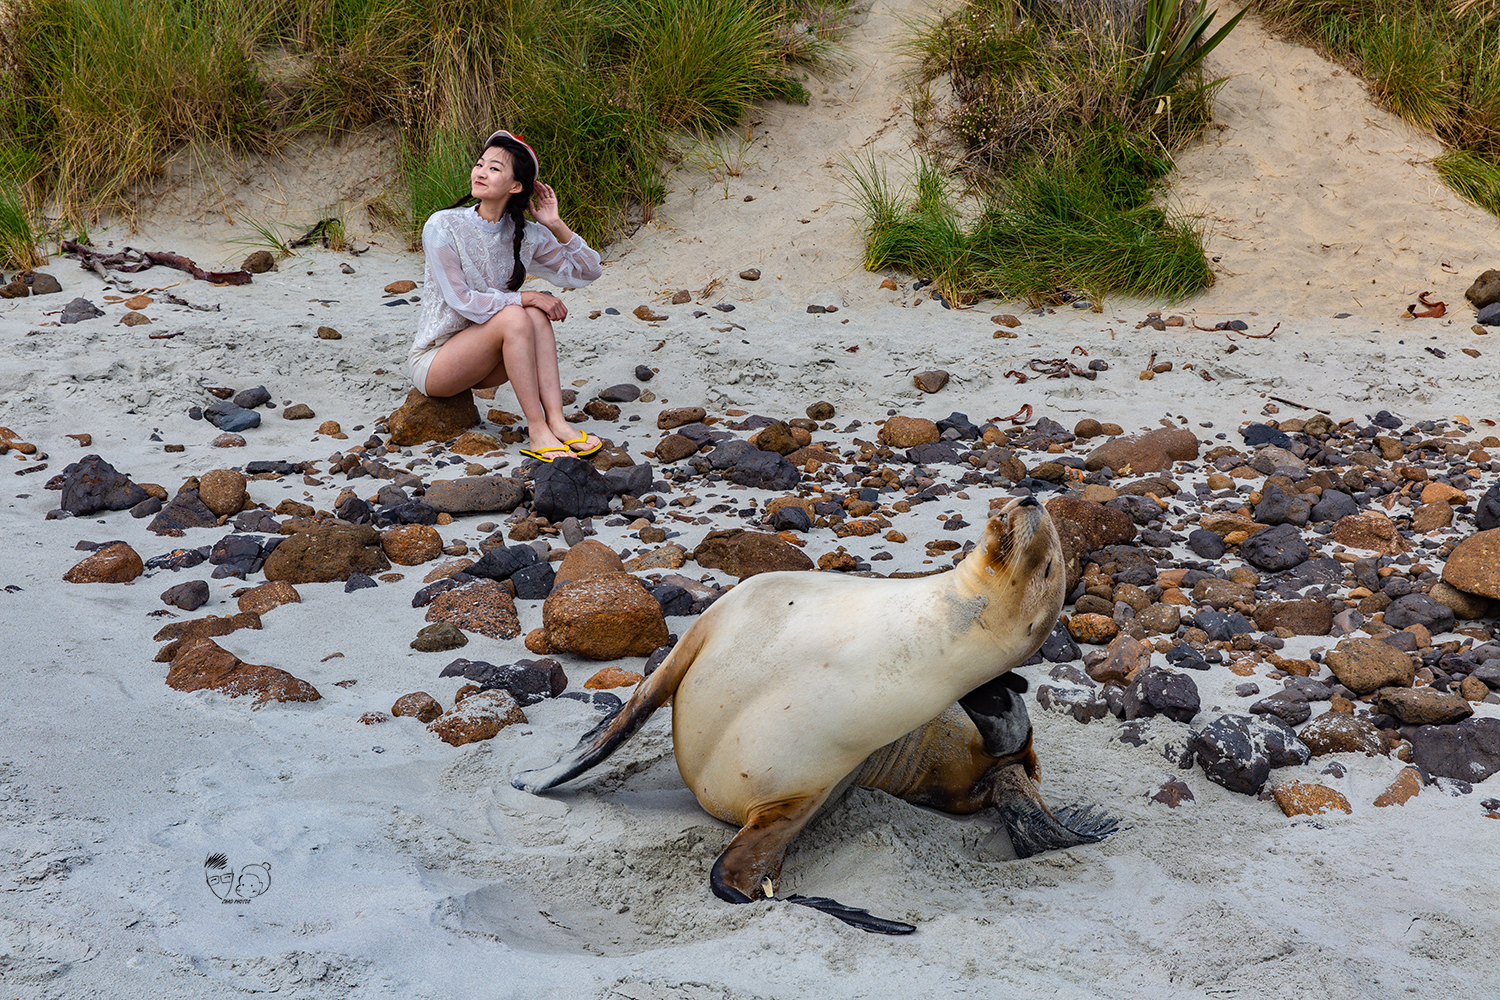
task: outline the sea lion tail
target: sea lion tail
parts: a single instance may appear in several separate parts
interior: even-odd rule
[[[536,794],[555,787],[585,772],[604,760],[641,727],[656,709],[670,700],[707,639],[708,631],[699,619],[687,632],[660,666],[638,686],[632,696],[615,714],[604,720],[583,736],[575,748],[550,766],[520,773],[512,779],[513,787]]]

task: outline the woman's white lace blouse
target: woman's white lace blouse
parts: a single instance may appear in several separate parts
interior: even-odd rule
[[[433,213],[423,227],[423,244],[426,258],[422,312],[412,350],[417,351],[447,338],[472,324],[483,323],[507,306],[521,303],[521,292],[506,290],[514,269],[513,225],[509,215],[494,223],[483,220],[473,208],[454,208]],[[520,259],[528,274],[539,276],[560,287],[575,288],[587,285],[603,274],[599,256],[577,233],[565,246],[542,224],[528,220],[523,237]]]

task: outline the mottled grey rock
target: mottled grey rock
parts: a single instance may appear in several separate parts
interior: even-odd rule
[[[122,510],[132,508],[149,498],[147,492],[96,454],[91,454],[65,467],[60,507],[76,516],[83,516],[102,510]]]
[[[1292,568],[1309,559],[1310,551],[1297,528],[1290,524],[1280,524],[1258,532],[1241,543],[1241,555],[1250,563],[1260,569],[1270,571],[1279,571]]]
[[[1434,634],[1450,631],[1455,625],[1455,616],[1453,610],[1425,594],[1410,593],[1395,599],[1384,611],[1384,622],[1391,627],[1400,630],[1414,624],[1421,624]]]
[[[537,467],[533,482],[533,512],[557,523],[568,517],[584,518],[607,513],[610,498],[613,494],[609,481],[588,462],[580,459],[565,457]]]

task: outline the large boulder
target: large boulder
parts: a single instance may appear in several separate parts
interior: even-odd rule
[[[237,514],[242,510],[248,498],[245,475],[233,469],[215,469],[203,474],[200,478],[199,487],[199,497],[203,504],[214,514],[218,516]]]
[[[143,561],[133,548],[123,541],[116,541],[101,546],[74,566],[64,575],[63,580],[70,583],[127,583],[139,577],[144,570]]]
[[[1476,533],[1458,544],[1448,558],[1442,574],[1443,581],[1462,592],[1500,599],[1500,527]]]
[[[608,480],[589,462],[576,458],[564,457],[538,467],[534,475],[532,511],[554,522],[559,522],[569,517],[584,518],[607,513],[613,492]]]
[[[1290,569],[1306,561],[1310,555],[1310,550],[1297,527],[1289,523],[1282,523],[1268,528],[1251,536],[1241,543],[1241,554],[1245,560],[1260,569],[1273,572]]]
[[[1126,511],[1070,496],[1064,495],[1052,498],[1044,504],[1055,525],[1065,521],[1075,523],[1082,531],[1090,551],[1112,544],[1129,544],[1135,539],[1137,531],[1134,521]]]
[[[63,473],[61,508],[76,516],[84,516],[102,510],[125,510],[149,498],[147,491],[116,470],[98,455],[91,454],[67,466]]]
[[[391,565],[381,548],[379,535],[371,525],[312,525],[284,539],[266,559],[263,569],[267,581],[281,580],[293,584],[338,581],[346,581],[353,572],[371,575],[389,570]]]
[[[427,487],[422,501],[440,512],[452,514],[508,512],[518,507],[524,497],[524,487],[520,480],[496,475],[486,475],[434,481]]]
[[[1191,737],[1190,745],[1207,777],[1229,790],[1245,794],[1256,794],[1264,784],[1272,768],[1304,764],[1310,759],[1311,752],[1296,736],[1291,727],[1273,716],[1224,715]]]
[[[925,418],[897,415],[888,418],[877,435],[879,442],[893,448],[904,449],[939,440],[941,432],[935,422]]]
[[[1085,459],[1085,467],[1089,472],[1108,467],[1119,473],[1144,474],[1170,470],[1173,461],[1194,461],[1199,455],[1199,443],[1195,434],[1188,430],[1164,428],[1136,437],[1114,438],[1096,447]]]
[[[471,392],[466,390],[454,396],[441,398],[427,396],[412,388],[403,404],[394,411],[387,420],[391,443],[404,447],[431,441],[447,441],[479,423],[479,414]]]
[[[478,581],[467,586],[438,594],[429,604],[425,617],[428,622],[448,622],[467,632],[476,632],[494,639],[509,640],[521,635],[520,623],[511,594],[501,583],[490,581]]]
[[[597,660],[609,660],[627,656],[646,656],[668,641],[668,632],[661,606],[635,575],[619,572],[564,583],[555,588],[542,607],[548,647],[553,651],[571,653]]]
[[[1336,648],[1326,654],[1326,663],[1338,681],[1357,694],[1366,695],[1386,687],[1411,687],[1416,672],[1410,655],[1381,640],[1370,638],[1351,638],[1339,642]]]
[[[172,660],[166,683],[174,689],[185,692],[206,689],[222,691],[232,697],[255,695],[255,709],[269,701],[288,702],[307,702],[319,700],[321,696],[313,685],[279,668],[246,663],[208,638],[202,638],[183,646]]]
[[[812,570],[814,562],[799,549],[775,535],[735,528],[710,531],[692,554],[699,565],[709,569],[720,569],[741,579],[767,572]]]
[[[1453,726],[1423,726],[1401,731],[1412,745],[1414,764],[1431,774],[1474,783],[1483,781],[1500,770],[1500,718],[1469,718]]]
[[[1384,621],[1387,626],[1400,630],[1415,624],[1424,625],[1432,635],[1450,631],[1455,624],[1454,610],[1424,593],[1410,593],[1397,598],[1384,611]]]

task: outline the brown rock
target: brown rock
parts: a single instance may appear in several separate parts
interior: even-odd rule
[[[622,568],[629,572],[638,572],[654,570],[673,570],[683,567],[689,555],[683,547],[674,543],[668,543],[648,552],[625,561]]]
[[[526,723],[527,719],[514,697],[504,690],[492,689],[470,694],[452,709],[428,725],[428,729],[449,745],[459,746],[492,738],[506,726]]]
[[[1461,721],[1474,713],[1468,701],[1459,694],[1438,691],[1432,688],[1387,688],[1379,691],[1376,700],[1377,711],[1393,716],[1408,725],[1447,725]]]
[[[1464,592],[1446,583],[1440,581],[1432,586],[1428,596],[1451,609],[1457,619],[1472,620],[1487,617],[1490,603],[1489,599],[1483,596]]]
[[[635,685],[645,678],[639,673],[613,666],[609,666],[601,669],[583,683],[586,690],[605,690]]]
[[[441,716],[443,711],[439,702],[426,692],[413,692],[399,697],[390,710],[390,715],[394,717],[414,717],[423,723],[429,723]]]
[[[456,437],[467,429],[479,423],[479,414],[471,393],[466,390],[452,397],[441,398],[427,397],[413,388],[404,402],[387,420],[391,443],[404,447],[430,441],[444,441]]]
[[[880,442],[892,448],[910,448],[920,444],[939,441],[940,432],[935,422],[925,418],[898,415],[888,418],[877,435]]]
[[[1340,641],[1335,649],[1326,654],[1327,665],[1340,682],[1358,694],[1366,695],[1385,687],[1411,687],[1415,674],[1411,656],[1380,640],[1371,638],[1351,638]]]
[[[658,429],[668,430],[691,423],[701,422],[707,416],[705,408],[693,406],[694,407],[678,407],[664,409],[658,413],[657,423]]]
[[[214,514],[220,516],[237,514],[242,510],[247,500],[246,477],[236,470],[217,469],[204,473],[199,479],[199,498]]]
[[[1084,563],[1090,550],[1089,537],[1081,526],[1074,522],[1060,518],[1052,519],[1059,538],[1062,555],[1065,580],[1065,591],[1071,593],[1081,579]]]
[[[931,394],[940,391],[949,382],[950,376],[945,370],[932,370],[916,373],[913,378],[913,384],[922,391]]]
[[[1410,550],[1410,544],[1399,533],[1395,524],[1385,515],[1378,511],[1368,511],[1361,514],[1344,516],[1334,525],[1333,540],[1339,544],[1368,550],[1385,555],[1395,555]]]
[[[1415,509],[1412,516],[1411,525],[1412,530],[1419,534],[1425,534],[1450,526],[1454,517],[1451,505],[1447,503],[1427,503]]]
[[[846,551],[842,550],[823,554],[817,561],[817,567],[820,571],[829,572],[845,572],[855,570],[858,564],[856,558]]]
[[[1238,602],[1253,602],[1256,598],[1254,586],[1229,579],[1213,578],[1197,580],[1192,589],[1193,598],[1200,602],[1209,602],[1229,605]]]
[[[1405,767],[1395,780],[1374,801],[1375,807],[1386,807],[1394,805],[1402,805],[1419,794],[1422,784],[1420,772],[1416,767]]]
[[[1137,529],[1128,513],[1082,499],[1064,495],[1052,498],[1045,505],[1054,522],[1067,521],[1077,524],[1083,532],[1090,551],[1112,544],[1128,544],[1136,538]]]
[[[570,548],[556,571],[554,587],[573,581],[589,579],[613,573],[624,572],[624,567],[618,554],[608,546],[592,538],[586,538]]]
[[[774,535],[735,528],[709,532],[693,553],[694,558],[703,568],[724,570],[742,580],[763,572],[809,570],[813,568],[813,561],[794,546]]]
[[[1500,301],[1500,270],[1488,269],[1478,276],[1465,293],[1466,299],[1477,309]]]
[[[500,442],[488,435],[478,431],[471,430],[460,435],[449,450],[457,454],[472,456],[486,454],[501,448]]]
[[[1180,610],[1177,606],[1163,604],[1154,604],[1139,612],[1133,620],[1149,633],[1156,634],[1173,634],[1181,623]]]
[[[261,584],[252,588],[240,596],[237,602],[240,612],[264,615],[275,608],[288,603],[301,603],[300,593],[290,584],[280,581]]]
[[[1467,702],[1480,702],[1485,700],[1489,693],[1489,687],[1485,682],[1472,675],[1464,677],[1459,686],[1459,693]]]
[[[1365,718],[1357,717],[1347,712],[1332,710],[1315,719],[1298,732],[1298,736],[1309,748],[1314,757],[1337,753],[1362,753],[1368,756],[1384,756],[1386,752],[1379,730]]]
[[[308,404],[301,403],[297,403],[285,408],[282,415],[285,420],[298,420],[315,418],[316,414]]]
[[[255,709],[269,701],[288,702],[307,702],[319,700],[321,696],[314,686],[278,668],[246,663],[210,639],[200,638],[181,648],[173,659],[166,681],[169,687],[185,692],[206,689],[220,690],[232,697],[255,695]]]
[[[677,434],[672,434],[661,439],[656,446],[655,455],[658,461],[664,464],[671,464],[694,454],[698,451],[699,445],[691,439],[683,435]]]
[[[1263,631],[1272,631],[1279,628],[1289,629],[1294,635],[1326,635],[1332,630],[1333,612],[1332,605],[1324,598],[1309,598],[1311,599],[1262,604],[1257,607],[1252,616],[1257,627]]]
[[[1104,659],[1085,669],[1088,676],[1101,683],[1113,683],[1123,685],[1150,662],[1152,651],[1151,647],[1129,635],[1121,633],[1116,635],[1110,642]]]
[[[518,637],[522,633],[511,592],[498,581],[484,580],[439,594],[429,605],[425,617],[428,622],[448,622],[467,632],[476,632],[491,638],[506,640]]]
[[[1107,643],[1115,637],[1119,630],[1118,626],[1110,617],[1100,614],[1087,613],[1070,616],[1066,629],[1074,640],[1081,643],[1099,645]]]
[[[357,572],[373,575],[390,569],[390,563],[379,546],[379,536],[374,528],[368,525],[318,524],[305,523],[301,531],[292,534],[280,543],[265,562],[264,571],[267,580],[281,580],[294,584],[348,580],[350,573]]]
[[[661,606],[637,577],[621,572],[558,585],[543,603],[543,621],[549,647],[554,651],[572,653],[598,660],[610,660],[625,656],[648,656],[656,647],[666,643],[668,632]]]
[[[1272,792],[1273,797],[1286,816],[1291,817],[1299,815],[1317,815],[1337,809],[1347,814],[1352,812],[1347,799],[1336,790],[1320,784],[1305,784],[1294,781],[1274,788]]]
[[[547,639],[547,634],[545,628],[536,628],[527,633],[524,643],[528,650],[539,655],[547,655],[552,651]]]
[[[1241,540],[1269,527],[1242,515],[1215,513],[1201,516],[1200,527],[1212,531],[1227,541],[1233,535],[1239,536]]]
[[[596,420],[611,422],[619,420],[621,412],[620,408],[617,404],[601,399],[596,398],[588,401],[583,407],[583,411],[590,417]]]
[[[788,455],[796,451],[800,446],[794,437],[792,428],[784,422],[777,421],[762,428],[756,432],[751,442],[757,449],[783,455]]]
[[[415,290],[418,286],[416,282],[408,279],[401,279],[393,282],[384,287],[385,293],[395,295],[404,294]]]
[[[319,339],[328,340],[338,340],[342,339],[342,335],[337,329],[327,326],[319,326],[317,329],[317,335]]]
[[[155,634],[152,641],[166,641],[167,645],[160,650],[154,658],[155,662],[170,662],[181,647],[198,639],[226,635],[243,628],[261,629],[262,625],[259,616],[253,613],[241,613],[229,616],[208,615],[202,618],[169,623]]]
[[[655,313],[649,305],[643,304],[638,306],[633,310],[633,314],[636,318],[645,322],[659,322],[667,320],[669,316]]]
[[[1195,434],[1187,430],[1164,428],[1136,437],[1123,437],[1108,441],[1094,449],[1085,460],[1085,468],[1090,471],[1096,471],[1107,466],[1119,473],[1143,474],[1169,470],[1174,461],[1191,461],[1199,456],[1199,444]]]
[[[498,475],[481,475],[437,480],[428,485],[422,501],[439,511],[454,514],[472,513],[509,512],[519,506],[524,495],[524,486],[520,480]]]
[[[1100,422],[1092,418],[1085,418],[1077,422],[1073,434],[1078,438],[1087,439],[1099,436],[1103,433]]]
[[[410,524],[391,527],[380,533],[380,542],[383,552],[394,564],[410,566],[418,565],[436,558],[442,554],[443,542],[439,533],[429,525]]]
[[[1458,544],[1448,558],[1442,573],[1442,581],[1462,592],[1493,598],[1500,598],[1500,528],[1493,528],[1470,536]]]
[[[139,577],[144,570],[143,561],[131,546],[122,541],[116,541],[100,547],[71,568],[62,578],[66,582],[79,584],[96,583],[127,583]]]

